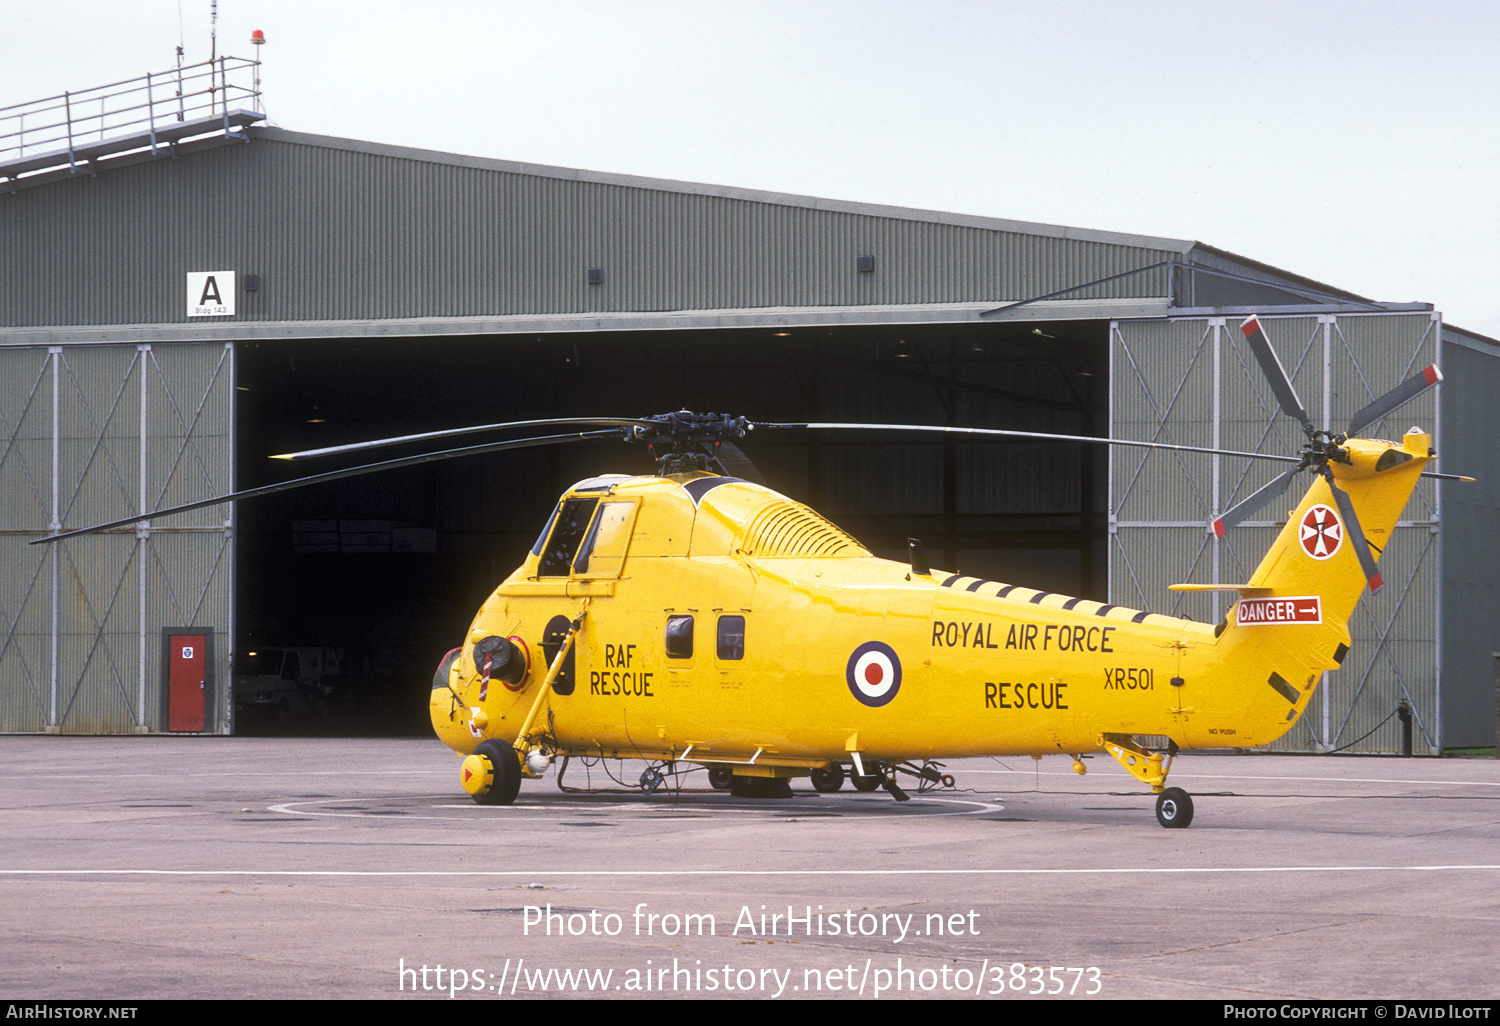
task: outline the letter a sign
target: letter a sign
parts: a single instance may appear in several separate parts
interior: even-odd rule
[[[234,315],[236,288],[234,271],[217,271],[213,272],[188,272],[186,278],[187,317],[193,317]]]

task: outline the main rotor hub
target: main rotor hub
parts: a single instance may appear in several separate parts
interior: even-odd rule
[[[685,410],[643,418],[652,422],[652,426],[634,425],[625,429],[624,436],[627,441],[643,441],[658,464],[658,473],[662,476],[687,472],[712,470],[721,444],[732,439],[743,438],[752,426],[746,418],[715,414],[699,414]]]

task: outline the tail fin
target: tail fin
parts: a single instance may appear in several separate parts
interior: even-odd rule
[[[1319,474],[1246,584],[1237,586],[1240,593],[1215,646],[1216,662],[1244,685],[1236,697],[1242,729],[1236,743],[1255,746],[1275,740],[1296,722],[1324,672],[1338,667],[1349,650],[1348,622],[1368,582],[1357,547],[1362,536],[1375,560],[1386,546],[1424,467],[1432,458],[1430,435],[1413,431],[1399,443],[1353,438],[1344,447],[1349,460],[1329,462],[1336,485],[1348,497],[1342,503],[1327,479]],[[1351,528],[1349,516],[1357,517],[1357,525]]]
[[[1432,459],[1430,435],[1414,431],[1406,435],[1401,444],[1357,438],[1346,443],[1349,463],[1329,462],[1339,489],[1347,495],[1347,503],[1341,503],[1327,480],[1320,476],[1314,482],[1249,580],[1249,587],[1277,596],[1305,594],[1319,598],[1323,621],[1345,626],[1367,584],[1379,587],[1378,576],[1368,581],[1357,546],[1363,537],[1375,561],[1384,550],[1425,465]],[[1253,615],[1235,617],[1235,624],[1248,623]],[[1357,515],[1357,523],[1349,523],[1349,515]]]

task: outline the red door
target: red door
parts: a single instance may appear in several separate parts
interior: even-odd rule
[[[206,645],[207,637],[201,634],[173,634],[168,636],[169,685],[169,731],[200,732],[204,730],[205,718]]]

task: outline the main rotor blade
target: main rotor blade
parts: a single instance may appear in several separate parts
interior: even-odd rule
[[[889,432],[909,431],[914,432],[954,434],[987,437],[1004,437],[1028,440],[1078,442],[1188,452],[1282,462],[1301,463],[1301,457],[1275,454],[1245,452],[1145,441],[1000,429],[988,429],[944,426],[849,423],[778,423],[752,422],[751,427],[775,429],[850,430],[877,430]]]
[[[716,457],[721,467],[730,475],[756,484],[765,485],[765,480],[754,463],[737,445],[730,441],[724,440],[718,443],[718,453]]]
[[[590,439],[618,437],[618,432],[613,429],[534,438],[511,440],[425,454],[314,475],[286,482],[254,488],[184,504],[85,528],[63,532],[34,540],[28,544],[42,544],[81,535],[106,531],[143,521],[243,499],[249,499],[346,478],[471,455],[538,446],[545,446]]]
[[[855,430],[904,431],[1002,437],[1030,440],[1075,442],[1158,449],[1289,463],[1302,463],[1302,457],[1276,454],[1247,452],[1134,440],[1013,430],[920,425],[868,424],[864,423],[751,422],[749,427],[769,429]],[[1420,476],[1428,478],[1472,482],[1474,478],[1462,475],[1446,474],[1424,470]]]
[[[1256,315],[1252,315],[1241,325],[1241,330],[1267,379],[1282,410],[1301,425],[1306,435],[1311,437],[1315,429],[1289,378]]]
[[[1216,537],[1222,538],[1228,530],[1236,526],[1286,491],[1292,478],[1304,468],[1300,465],[1290,469],[1278,476],[1212,522],[1212,528]]]
[[[1354,545],[1371,592],[1378,591],[1383,585],[1383,580],[1378,570],[1375,560],[1363,531],[1352,503],[1347,494],[1337,484],[1331,472],[1325,475],[1340,513],[1343,518],[1344,528],[1350,543]]]
[[[500,429],[544,427],[567,424],[596,425],[608,425],[620,427],[641,426],[652,426],[654,422],[647,420],[624,418],[556,418],[499,423],[442,430],[387,438],[270,456],[274,459],[293,460],[413,442]]]
[[[1382,419],[1400,407],[1438,384],[1442,379],[1442,375],[1436,365],[1430,365],[1421,372],[1391,390],[1353,415],[1346,435],[1350,437],[1356,436],[1366,427]]]

